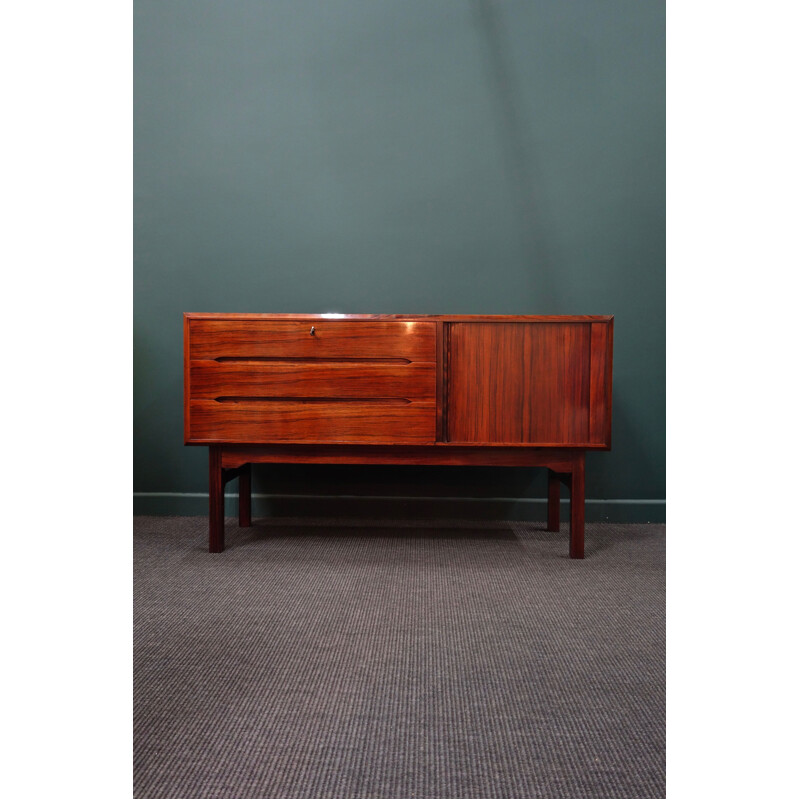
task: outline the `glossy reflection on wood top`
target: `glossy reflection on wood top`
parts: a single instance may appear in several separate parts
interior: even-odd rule
[[[475,322],[482,321],[505,322],[610,322],[614,315],[499,315],[455,314],[445,315],[401,314],[347,314],[325,313],[318,314],[262,313],[186,312],[183,316],[188,319],[224,319],[251,320],[287,320],[372,321],[422,321],[445,322]]]

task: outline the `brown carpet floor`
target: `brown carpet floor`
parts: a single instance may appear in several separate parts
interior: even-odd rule
[[[664,635],[665,631],[665,525],[588,524],[585,561],[569,560],[566,525],[559,534],[545,532],[543,524],[427,521],[259,520],[247,530],[228,519],[226,552],[207,554],[207,521],[198,517],[139,517],[135,518],[134,685],[134,796],[140,798],[460,798],[665,797]]]

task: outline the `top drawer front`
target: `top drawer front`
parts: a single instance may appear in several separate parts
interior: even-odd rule
[[[404,359],[411,362],[434,362],[436,349],[436,327],[434,322],[400,321],[349,321],[339,320],[297,321],[217,319],[190,319],[189,354],[192,360],[266,358],[289,359],[293,358],[360,359]]]

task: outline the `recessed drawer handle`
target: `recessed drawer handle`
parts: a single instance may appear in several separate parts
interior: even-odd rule
[[[315,334],[315,328],[316,327],[312,326],[310,331],[310,335],[314,336]]]

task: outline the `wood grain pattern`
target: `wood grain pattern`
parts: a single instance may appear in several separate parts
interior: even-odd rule
[[[353,397],[357,398],[392,397],[436,401],[436,365],[431,363],[387,364],[379,363],[315,362],[267,362],[243,363],[210,361],[191,361],[191,396],[193,400],[212,399],[222,396],[262,396]]]
[[[444,420],[445,396],[446,335],[447,327],[440,321],[436,323],[436,361],[435,370],[436,392],[436,440],[440,441],[444,439],[446,435],[446,430]]]
[[[388,357],[436,363],[436,331],[434,322],[404,321],[347,321],[314,319],[312,323],[297,320],[245,319],[237,318],[209,319],[189,319],[191,333],[190,356],[193,360],[227,357],[299,357],[303,358],[342,357]]]
[[[333,442],[364,443],[433,443],[435,439],[435,403],[431,401],[414,401],[401,405],[372,404],[367,400],[345,403],[329,402],[305,403],[298,401],[286,401],[235,403],[219,403],[213,400],[192,400],[191,407],[193,441],[206,443]]]
[[[184,321],[184,435],[188,444],[209,444],[209,550],[220,553],[224,547],[223,484],[239,477],[239,525],[250,525],[250,463],[383,464],[421,464],[547,467],[548,471],[548,529],[559,529],[560,481],[570,490],[570,557],[584,557],[585,449],[610,448],[613,316],[354,315],[186,314]]]
[[[611,362],[611,337],[613,333],[613,324],[591,323],[591,362],[590,385],[590,434],[589,439],[592,444],[610,448],[611,426],[611,393],[612,385]]]
[[[184,377],[183,396],[184,442],[188,443],[191,437],[190,430],[190,416],[189,403],[191,395],[190,368],[190,332],[189,319],[188,315],[184,315],[183,326],[184,366]]]
[[[226,445],[223,450],[223,466],[233,469],[247,463],[371,464],[376,465],[423,465],[427,464],[457,466],[479,465],[488,466],[547,467],[559,473],[570,472],[576,452],[567,449],[519,447],[510,448],[498,447],[442,445],[351,445],[269,444],[265,445]]]
[[[613,319],[613,315],[478,315],[448,314],[444,315],[426,314],[332,314],[258,313],[196,312],[185,312],[184,316],[194,320],[202,319],[209,320],[228,320],[234,317],[238,320],[263,320],[342,321],[403,321],[492,322],[607,322]]]
[[[213,446],[209,450],[209,552],[214,553],[224,552],[224,484],[222,468],[222,448]]]
[[[591,336],[590,325],[583,323],[553,323],[542,325],[515,323],[455,323],[450,326],[450,350],[448,368],[448,440],[453,442],[520,443],[535,445],[586,444],[589,440],[589,360]]]
[[[585,498],[585,454],[582,452],[576,455],[570,476],[570,544],[569,553],[571,559],[584,559]]]

